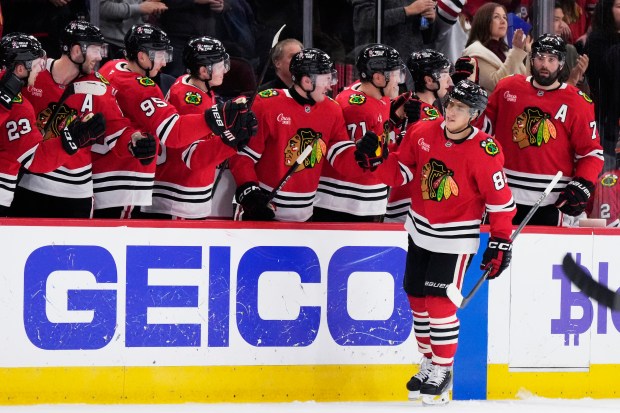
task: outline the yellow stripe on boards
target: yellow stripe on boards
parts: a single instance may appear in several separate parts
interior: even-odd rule
[[[405,401],[407,397],[406,383],[418,367],[408,365],[322,365],[318,366],[240,366],[168,367],[60,367],[38,368],[0,368],[0,405],[27,404],[80,403],[109,404],[129,403],[134,404],[198,402],[202,403],[233,402],[251,403],[256,402],[326,401]]]
[[[572,399],[588,397],[595,398],[620,398],[620,386],[618,386],[618,377],[620,377],[620,365],[595,364],[590,366],[589,372],[510,372],[508,365],[488,365],[488,370],[487,399],[514,399],[530,394],[542,397],[555,398],[568,398]]]

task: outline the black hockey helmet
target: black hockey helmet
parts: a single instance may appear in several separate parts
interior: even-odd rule
[[[88,45],[95,44],[104,46],[105,42],[104,38],[99,28],[89,22],[83,21],[72,21],[64,28],[60,36],[61,48],[63,53],[69,55],[73,46],[77,44],[81,46],[83,55],[85,53]]]
[[[465,104],[471,108],[481,113],[485,110],[488,102],[488,93],[479,85],[467,79],[461,81],[449,92],[448,97],[449,99],[453,99]]]
[[[124,40],[126,56],[128,60],[137,60],[138,54],[141,51],[148,54],[152,61],[154,57],[150,51],[167,51],[167,62],[172,61],[172,48],[171,43],[166,33],[159,28],[150,24],[138,24],[133,26],[125,35]]]
[[[192,39],[185,45],[182,57],[184,66],[192,75],[196,75],[202,66],[206,66],[211,77],[211,66],[216,63],[223,62],[226,66],[226,72],[230,67],[230,61],[229,56],[221,42],[215,38],[204,36]]]
[[[531,50],[531,55],[532,57],[539,53],[546,53],[556,55],[561,62],[565,61],[567,50],[566,43],[560,36],[552,34],[547,33],[540,36],[532,43]]]
[[[313,48],[306,48],[308,49],[303,49],[292,57],[289,68],[294,82],[299,84],[303,76],[310,76],[322,74],[334,73],[334,64],[330,56],[326,53],[319,49]]]
[[[407,63],[407,67],[410,72],[415,84],[416,90],[423,88],[425,84],[424,77],[429,76],[433,78],[436,82],[439,82],[440,76],[440,71],[451,68],[451,63],[445,56],[443,53],[430,49],[423,49],[423,50],[413,52],[409,57]]]
[[[356,66],[361,80],[370,80],[374,73],[383,73],[400,69],[404,69],[404,64],[397,50],[389,46],[381,44],[370,44],[361,50],[356,60]]]
[[[34,60],[45,56],[45,52],[42,47],[41,43],[34,36],[17,32],[5,35],[0,41],[0,64],[8,68],[13,68],[16,62],[23,62],[27,70],[31,70],[31,62]]]

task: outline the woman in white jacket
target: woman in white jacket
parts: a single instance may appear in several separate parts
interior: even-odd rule
[[[498,3],[490,2],[479,8],[472,22],[472,26],[463,56],[473,57],[477,59],[479,68],[479,83],[490,95],[501,78],[514,74],[526,74],[526,68],[524,61],[528,53],[527,48],[528,44],[521,29],[516,30],[513,37],[512,48],[509,48],[504,39],[508,28],[506,9]]]

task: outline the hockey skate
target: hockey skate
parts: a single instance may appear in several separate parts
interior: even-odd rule
[[[432,366],[431,358],[423,357],[420,366],[420,370],[413,376],[411,378],[406,385],[408,392],[408,400],[415,401],[420,399],[420,390],[423,384],[428,378],[430,374]]]
[[[442,405],[446,404],[450,401],[453,382],[452,371],[452,367],[446,366],[432,365],[432,367],[429,378],[422,385],[420,392],[423,404],[428,405]]]

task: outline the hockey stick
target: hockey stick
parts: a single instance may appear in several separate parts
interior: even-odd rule
[[[99,96],[104,95],[108,89],[104,83],[96,81],[77,81],[68,85],[58,101],[54,110],[48,119],[43,132],[43,136],[50,129],[59,113],[64,102],[71,96],[75,94],[89,94]]]
[[[573,283],[586,295],[592,298],[601,304],[616,311],[620,309],[620,295],[593,279],[581,266],[576,263],[570,254],[566,254],[563,259],[562,266],[564,272],[567,278]]]
[[[482,285],[492,270],[490,266],[482,275],[468,295],[464,297],[454,283],[449,284],[446,291],[448,297],[458,308],[465,308]],[[514,241],[532,217],[544,200],[552,190],[563,175],[561,171],[558,172],[549,184],[515,231],[510,237],[511,241]]]
[[[309,156],[312,151],[317,138],[315,138],[302,152],[298,157],[293,165],[289,168],[285,174],[281,179],[279,183],[270,193],[267,200],[267,204],[273,200],[278,192],[279,192],[297,169],[305,160]]]

